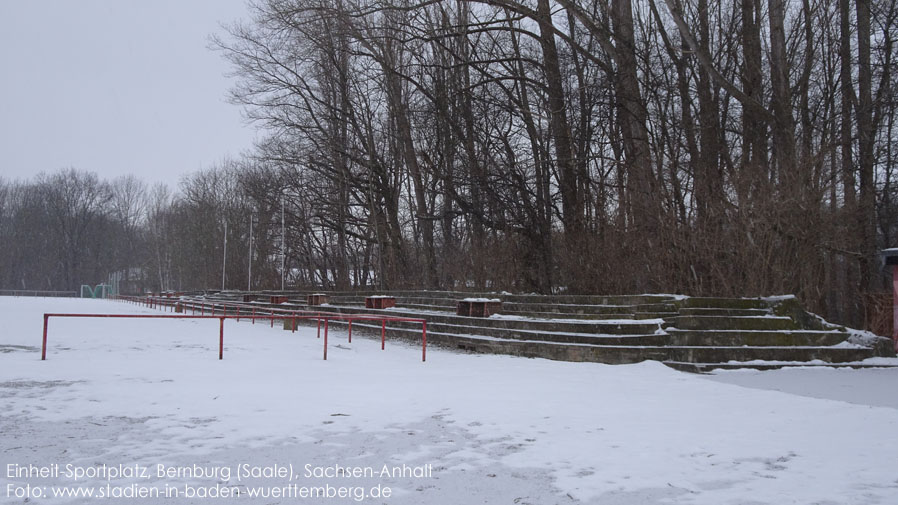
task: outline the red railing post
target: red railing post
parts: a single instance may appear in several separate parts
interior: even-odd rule
[[[219,359],[222,360],[223,358],[223,335],[224,323],[225,317],[221,317],[220,320],[220,340],[219,345],[220,343],[219,354]]]
[[[274,315],[274,311],[273,308],[270,312],[271,317],[270,320],[270,327],[273,328]]]
[[[348,342],[351,343],[352,341],[352,325],[353,319],[351,318],[349,318],[348,323]]]
[[[253,307],[252,312],[252,324],[254,324],[255,323],[256,309],[257,308]]]
[[[324,360],[327,360],[327,351],[328,331],[328,325],[329,319],[325,319],[324,343]]]
[[[382,335],[381,333],[382,341],[382,350],[386,349],[385,348],[385,328],[386,320],[382,318]]]
[[[319,338],[320,340],[321,334],[321,320],[320,313],[318,314],[317,325],[317,338]]]
[[[426,320],[422,322],[422,362],[426,362],[426,342],[427,344],[426,335]]]
[[[49,316],[46,314],[44,314],[43,332],[42,345],[42,355],[41,360],[46,360],[47,339],[48,323]]]

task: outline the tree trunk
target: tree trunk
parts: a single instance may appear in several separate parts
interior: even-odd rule
[[[876,243],[875,192],[873,176],[875,134],[873,120],[872,79],[870,54],[871,20],[869,0],[856,0],[858,51],[858,108],[857,112],[858,148],[860,183],[858,217],[857,225],[860,232],[860,242],[859,247],[861,255],[860,270],[861,275],[860,286],[863,291],[875,289],[877,283],[874,273],[877,257]]]
[[[637,71],[637,62],[631,0],[612,0],[612,21],[615,44],[615,54],[616,69],[614,84],[618,105],[618,120],[620,125],[626,163],[628,196],[631,207],[633,226],[638,233],[647,240],[646,244],[650,249],[660,229],[661,215],[660,197],[653,172],[646,120],[646,105],[642,99]]]
[[[583,198],[579,190],[580,185],[571,135],[571,130],[567,115],[565,94],[549,0],[537,0],[537,19],[543,58],[542,62],[545,75],[552,138],[555,149],[556,163],[559,176],[559,187],[562,203],[562,220],[568,252],[567,259],[564,263],[569,290],[577,292],[589,289],[581,283],[584,279],[580,263],[585,253],[581,248],[585,237]]]

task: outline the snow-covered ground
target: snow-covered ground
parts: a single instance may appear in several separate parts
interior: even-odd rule
[[[819,367],[798,367],[767,371],[747,370],[718,370],[714,374],[702,376],[714,381],[751,388],[779,391],[793,395],[815,398],[837,400],[857,405],[887,407],[898,410],[898,368],[877,368],[860,371],[847,368]],[[869,358],[866,363],[896,364],[895,358]]]
[[[384,352],[379,341],[357,336],[348,345],[344,331],[332,331],[327,362],[314,328],[302,327],[295,334],[260,323],[226,321],[224,361],[219,361],[217,320],[50,319],[48,361],[39,361],[42,312],[157,313],[123,303],[70,299],[0,298],[0,503],[24,503],[21,495],[77,489],[116,494],[174,490],[184,493],[241,493],[238,498],[30,499],[29,503],[349,503],[426,504],[494,503],[541,504],[794,504],[898,504],[898,373],[894,370],[805,370],[721,373],[711,377],[679,373],[656,362],[616,366],[428,350],[428,361],[422,364],[418,347],[388,341]],[[263,490],[286,493],[344,493],[344,498],[250,498],[248,493]],[[377,476],[318,478],[316,472],[333,473],[336,465]],[[278,472],[277,465],[290,475],[244,478],[245,473]],[[390,488],[391,497],[372,497],[377,486]],[[95,475],[74,480],[76,471]]]

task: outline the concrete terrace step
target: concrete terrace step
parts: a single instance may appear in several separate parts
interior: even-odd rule
[[[677,312],[638,312],[633,314],[633,318],[638,320],[645,319],[659,319],[672,320],[680,314]]]
[[[695,307],[684,307],[679,310],[679,315],[710,316],[763,316],[771,314],[769,309],[759,309],[755,308],[749,309],[723,308]]]
[[[678,363],[720,363],[729,360],[749,362],[755,360],[813,361],[818,360],[834,363],[856,362],[874,356],[871,349],[820,347],[747,347],[732,348],[722,347],[685,347],[650,345],[619,345],[612,340],[607,342],[585,343],[514,339],[432,330],[427,331],[428,343],[450,348],[483,353],[495,353],[571,361],[584,361],[614,364],[633,363],[650,359]],[[413,342],[420,342],[421,336],[420,328],[413,328],[388,326],[387,335],[393,338],[399,338]],[[356,321],[353,325],[354,332],[360,330],[379,335],[380,325]],[[346,325],[333,320],[330,325]]]
[[[750,346],[829,346],[838,344],[846,340],[849,336],[848,332],[833,331],[793,330],[771,331],[717,330],[683,330],[670,328],[667,329],[669,345],[686,346],[729,346],[736,347],[745,345]]]
[[[783,330],[798,329],[796,324],[790,317],[766,316],[709,316],[681,315],[671,320],[672,325],[677,329],[700,330]]]
[[[672,303],[676,298],[672,295],[558,295],[518,294],[487,292],[445,291],[396,290],[371,290],[367,291],[320,291],[330,295],[334,299],[346,297],[364,300],[364,296],[390,294],[398,299],[425,298],[443,300],[447,303],[470,297],[483,298],[497,298],[505,302],[514,303],[604,305],[634,305],[654,303]],[[290,292],[287,296],[296,297],[304,297],[308,292]]]
[[[566,320],[525,318],[511,316],[482,318],[453,315],[452,314],[406,310],[399,308],[385,310],[367,309],[361,307],[329,305],[320,309],[345,314],[371,314],[413,318],[425,318],[429,322],[482,327],[548,331],[568,333],[617,334],[651,334],[657,332],[660,328],[660,323],[656,320],[645,320],[641,321],[632,319],[610,320],[578,320],[570,319]]]
[[[662,360],[665,355],[665,348],[660,346],[633,346],[607,345],[531,340],[508,339],[478,335],[461,334],[432,331],[428,328],[427,336],[428,346],[433,345],[446,348],[482,353],[507,354],[526,357],[581,362],[596,362],[614,364],[636,363],[648,359]],[[421,329],[387,327],[387,337],[397,338],[417,344],[421,341]],[[353,322],[353,333],[360,331],[376,336],[380,335],[381,325]],[[332,326],[345,326],[343,322],[331,321]]]
[[[541,341],[545,342],[633,346],[665,346],[668,336],[663,334],[613,334],[571,333],[508,328],[493,328],[480,326],[439,323],[428,321],[428,333],[433,332],[460,335],[473,335],[513,340]],[[386,324],[387,329],[408,329],[420,331],[420,324],[412,322],[391,321]]]
[[[549,313],[558,316],[565,316],[569,314],[586,314],[590,315],[632,313],[636,312],[639,305],[602,305],[550,303],[546,302],[538,303],[503,302],[502,313]]]
[[[501,314],[539,319],[576,319],[591,320],[614,319],[657,319],[676,316],[676,312],[636,313],[626,310],[642,306],[599,306],[607,309],[595,313],[551,312],[537,312],[520,310],[522,304],[504,304]],[[410,303],[405,299],[397,298],[396,310],[404,310],[449,313],[455,313],[456,309],[455,301],[450,305],[438,305],[419,303]],[[359,308],[364,308],[364,298],[339,297],[331,300],[329,306],[335,306]],[[297,304],[305,308],[305,300],[290,299],[291,303]],[[527,304],[527,307],[550,307],[543,305],[535,305]],[[575,307],[598,307],[596,306],[579,306]],[[316,310],[312,307],[307,308],[311,310]],[[611,311],[617,308],[617,312]]]
[[[535,318],[536,319],[571,319],[594,320],[625,319],[637,319],[634,312],[600,313],[591,314],[589,313],[565,313],[543,312],[538,312],[508,311],[503,308],[500,314],[509,316]],[[656,319],[647,317],[643,319]]]
[[[774,361],[787,361],[804,362],[816,360],[833,363],[859,361],[876,356],[875,350],[867,348],[859,348],[820,346],[765,346],[717,347],[701,346],[697,347],[689,346],[667,346],[667,361],[698,363],[719,363],[733,361],[751,361],[755,360]]]
[[[410,297],[398,296],[396,299],[397,305],[408,306],[428,306],[441,307],[448,310],[454,310],[457,305],[457,300],[453,298],[440,298],[418,297]],[[342,298],[337,298],[331,303],[338,304],[341,302]],[[359,304],[364,304],[364,298],[360,298]]]
[[[676,306],[671,303],[643,303],[655,299],[624,299],[624,297],[611,297],[628,303],[609,303],[605,304],[589,303],[568,303],[556,301],[558,297],[537,295],[501,295],[493,293],[474,294],[470,293],[451,293],[450,296],[430,296],[426,294],[419,294],[412,296],[396,294],[397,305],[404,306],[434,306],[454,308],[459,300],[470,297],[493,298],[503,300],[503,312],[512,313],[534,313],[581,314],[628,313],[638,311],[676,311]],[[364,303],[365,296],[359,295],[331,295],[330,302],[336,305],[359,305]],[[518,300],[523,297],[523,301]]]
[[[455,313],[456,309],[455,305],[450,306],[442,305],[417,304],[413,303],[400,303],[397,299],[397,309],[407,309],[421,311],[436,311],[450,313]]]
[[[766,300],[758,298],[735,298],[701,297],[688,297],[681,301],[681,306],[685,308],[718,308],[741,309],[766,309],[770,306]]]
[[[823,368],[850,368],[855,369],[878,368],[898,368],[898,365],[888,364],[875,364],[860,362],[854,362],[832,363],[816,361],[812,362],[765,362],[761,361],[739,362],[711,363],[700,363],[669,361],[662,362],[668,366],[677,370],[695,373],[709,373],[719,369],[728,370],[743,369],[770,370],[786,368],[806,367]]]

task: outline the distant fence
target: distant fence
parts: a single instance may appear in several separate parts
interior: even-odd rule
[[[75,291],[57,291],[35,290],[0,290],[0,296],[29,297],[75,297],[79,294]]]

